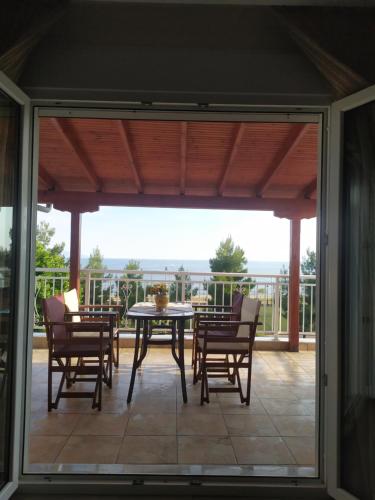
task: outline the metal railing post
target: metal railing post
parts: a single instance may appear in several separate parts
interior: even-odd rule
[[[274,296],[274,301],[273,320],[274,340],[279,340],[279,319],[280,313],[279,315],[280,309],[279,311],[280,301],[280,282],[278,277],[276,277]]]
[[[185,288],[186,284],[186,277],[184,273],[182,276],[181,285],[182,289],[181,290],[181,301],[184,302],[185,302],[186,298],[186,292]]]
[[[91,275],[90,271],[86,271],[85,274],[85,280],[84,299],[84,304],[89,304],[90,302],[90,283]]]

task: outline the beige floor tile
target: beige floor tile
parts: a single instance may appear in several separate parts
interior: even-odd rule
[[[209,437],[187,436],[178,436],[178,463],[183,464],[210,464],[214,465],[223,464],[235,464],[236,461],[231,442],[228,437]]]
[[[278,416],[276,415],[285,416],[305,416],[314,415],[314,413],[311,413],[311,406],[305,404],[300,401],[291,401],[279,399],[263,399],[262,403],[268,414]]]
[[[282,386],[262,385],[264,386],[257,387],[256,391],[256,395],[261,399],[269,398],[273,399],[294,400],[298,399],[295,394],[291,392],[289,388]]]
[[[29,463],[53,463],[67,441],[68,437],[64,436],[41,436],[31,435],[29,439]]]
[[[176,384],[173,382],[159,382],[156,377],[154,383],[146,382],[139,383],[134,387],[133,398],[135,400],[145,398],[176,398]]]
[[[78,414],[64,414],[44,411],[46,412],[41,412],[32,415],[30,430],[31,434],[35,435],[56,436],[69,436],[72,432],[80,417]]]
[[[108,436],[117,436],[121,437],[124,435],[128,419],[128,413],[123,414],[99,413],[91,415],[81,415],[73,431],[73,435],[85,435]]]
[[[177,414],[221,414],[222,412],[220,405],[218,401],[212,401],[208,404],[201,405],[199,400],[194,400],[189,396],[187,404],[181,401],[177,400]]]
[[[315,430],[315,418],[311,416],[271,416],[272,420],[274,424],[278,430],[281,436],[314,436]]]
[[[138,399],[130,403],[127,407],[131,414],[146,413],[169,413],[176,414],[176,398],[161,398],[157,399],[151,398],[145,398],[143,399]]]
[[[266,412],[260,400],[255,398],[251,399],[249,406],[240,402],[239,397],[233,399],[231,398],[225,398],[220,400],[220,406],[223,414],[239,414],[262,415],[266,415]]]
[[[192,435],[215,436],[225,436],[228,434],[223,416],[219,414],[177,414],[177,431],[178,435],[185,435],[187,436]]]
[[[311,437],[284,437],[283,439],[296,460],[297,464],[302,465],[315,465],[315,438]]]
[[[118,437],[108,436],[71,436],[68,440],[56,459],[55,463],[70,463],[101,464],[114,464],[117,457],[121,442]]]
[[[271,420],[267,415],[224,415],[226,426],[230,435],[245,436],[279,436],[278,432]]]
[[[123,441],[117,460],[117,463],[124,464],[170,464],[177,463],[177,441],[175,436],[126,436]]]
[[[295,463],[294,459],[286,445],[280,437],[232,437],[231,439],[236,457],[239,464],[277,465],[286,465]]]
[[[176,415],[167,413],[136,413],[130,415],[126,431],[126,435],[141,435],[145,436],[150,435],[150,436],[161,435],[176,435]]]

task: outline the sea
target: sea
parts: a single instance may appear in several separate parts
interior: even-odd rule
[[[176,272],[182,265],[185,271],[206,273],[210,271],[209,260],[170,259],[141,259],[119,258],[104,258],[103,261],[106,268],[110,270],[123,270],[129,262],[131,260],[138,260],[141,271],[165,271]],[[247,263],[248,273],[264,275],[269,274],[279,274],[283,266],[288,270],[288,262],[280,261],[248,261]],[[81,268],[84,268],[88,262],[88,257],[81,257]],[[161,276],[156,279],[162,279],[162,274]]]

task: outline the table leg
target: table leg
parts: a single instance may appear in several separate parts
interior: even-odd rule
[[[138,358],[140,339],[140,326],[141,320],[136,320],[136,334],[134,351],[134,355],[133,364],[130,382],[127,399],[127,403],[131,402],[134,385],[136,372],[138,365]]]
[[[179,357],[178,365],[180,370],[181,378],[181,382],[183,398],[184,403],[187,403],[187,395],[186,384],[185,373],[184,350],[184,324],[185,320],[178,320],[178,359]]]

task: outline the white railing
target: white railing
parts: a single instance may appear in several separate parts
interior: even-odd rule
[[[130,330],[135,326],[125,318],[129,307],[136,302],[152,299],[148,289],[156,282],[162,282],[169,285],[170,301],[185,301],[203,305],[208,304],[217,306],[230,305],[232,293],[239,288],[250,297],[259,298],[262,303],[260,320],[263,324],[257,328],[257,332],[264,335],[272,335],[276,338],[287,333],[289,276],[285,274],[264,275],[254,274],[166,271],[152,271],[105,269],[82,269],[81,274],[81,295],[80,300],[82,304],[122,304],[122,326]],[[36,268],[35,309],[35,329],[41,322],[41,299],[60,293],[69,288],[69,268]],[[315,301],[316,281],[315,276],[300,276],[300,331],[302,336],[315,335]]]

